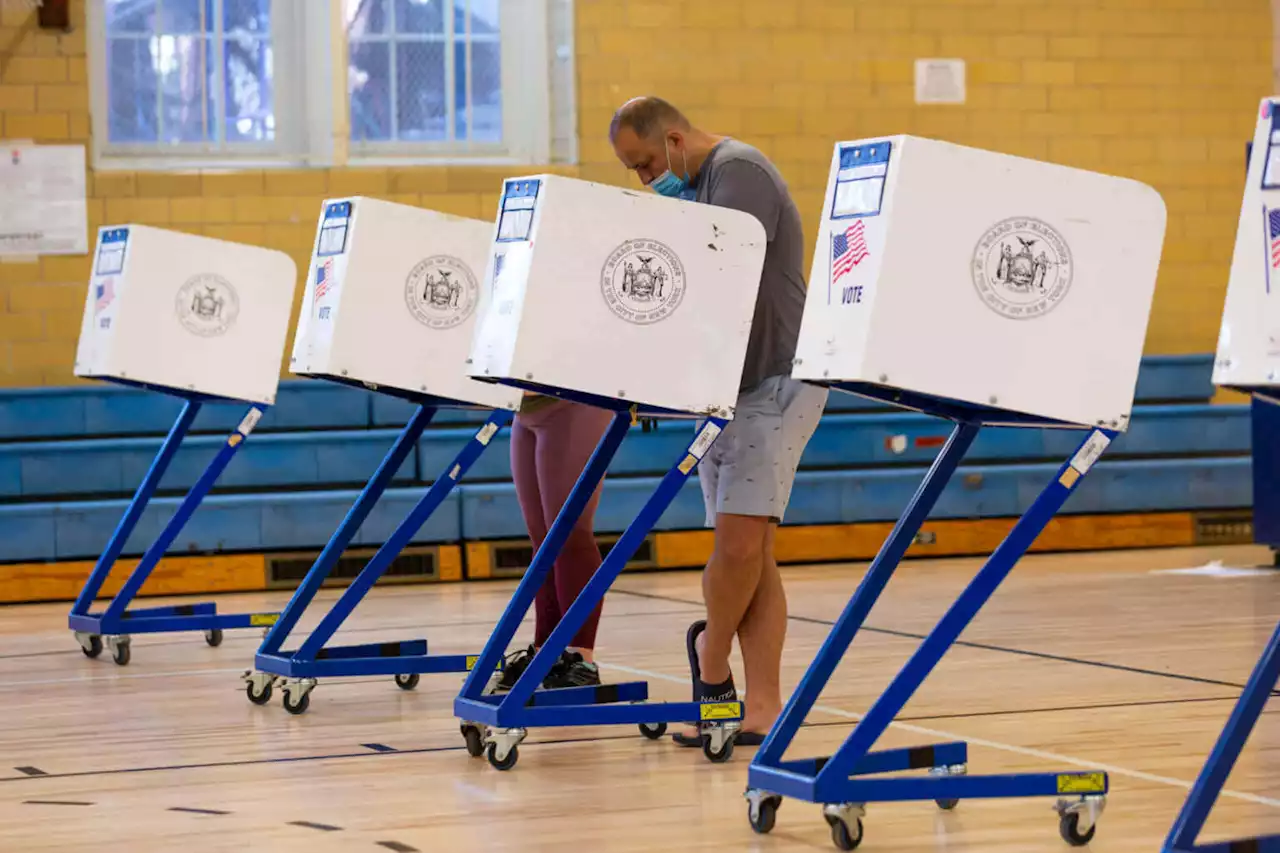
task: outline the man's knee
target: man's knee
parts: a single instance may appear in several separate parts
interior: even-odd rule
[[[763,561],[771,522],[768,517],[758,516],[731,515],[722,513],[717,518],[715,542],[715,553],[719,559],[732,565],[740,565]]]

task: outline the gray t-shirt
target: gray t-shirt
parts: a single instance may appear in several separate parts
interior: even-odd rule
[[[800,214],[780,173],[759,150],[736,139],[725,139],[712,149],[693,182],[697,202],[740,210],[754,215],[765,227],[767,246],[739,390],[751,389],[767,378],[791,373],[806,295],[806,284],[803,270],[804,238]]]

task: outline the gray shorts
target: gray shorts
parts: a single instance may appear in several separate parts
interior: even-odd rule
[[[774,376],[740,394],[733,418],[698,465],[706,512],[706,525],[714,528],[719,513],[771,518],[780,523],[788,504],[800,459],[822,416],[829,395],[827,390],[784,376]]]

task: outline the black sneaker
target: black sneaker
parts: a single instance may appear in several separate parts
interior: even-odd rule
[[[507,692],[511,690],[527,668],[536,652],[532,644],[525,649],[515,652],[505,658],[501,677],[495,690],[499,692]]]
[[[545,679],[543,686],[549,689],[596,686],[601,684],[598,667],[595,663],[586,662],[581,653],[565,651]]]

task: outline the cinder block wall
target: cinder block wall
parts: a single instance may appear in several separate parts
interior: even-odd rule
[[[686,110],[697,124],[750,141],[776,160],[812,228],[817,224],[831,143],[840,138],[907,132],[1124,175],[1151,183],[1164,195],[1170,211],[1169,233],[1147,348],[1151,354],[1213,350],[1240,202],[1245,141],[1251,136],[1257,100],[1273,91],[1271,0],[785,0],[577,0],[576,29],[581,165],[557,171],[618,184],[631,180],[614,158],[607,140],[607,123],[616,104],[637,93],[662,94]],[[325,196],[362,193],[488,219],[505,169],[455,167],[432,169],[345,169],[214,174],[90,173],[89,226],[128,220],[271,246],[289,252],[305,269],[319,202]],[[0,137],[88,142],[90,131],[82,0],[74,0],[75,33],[52,35],[33,29],[29,13],[6,4],[0,17]],[[33,265],[0,264],[0,386],[69,385],[89,258],[45,258]],[[914,106],[913,61],[920,57],[958,57],[968,62],[968,102],[962,106]]]

